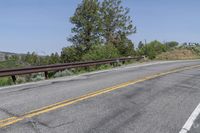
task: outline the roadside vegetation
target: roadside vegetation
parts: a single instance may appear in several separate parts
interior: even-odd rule
[[[27,53],[26,55],[6,57],[6,61],[0,62],[0,69],[18,68],[22,67],[54,64],[84,61],[88,61],[106,59],[123,57],[134,56],[145,56],[149,60],[165,60],[188,59],[195,59],[200,57],[200,44],[196,43],[186,43],[180,44],[175,41],[167,42],[163,43],[156,40],[148,43],[141,42],[140,41],[136,48],[134,44],[128,37],[136,33],[136,27],[133,22],[131,17],[129,15],[129,9],[122,6],[122,0],[103,0],[100,2],[97,0],[81,0],[83,1],[79,4],[70,20],[73,26],[71,30],[71,36],[67,38],[71,45],[63,48],[60,54],[58,53],[53,53],[48,56],[40,56],[35,53]],[[52,78],[82,73],[97,70],[107,69],[115,66],[109,65],[102,65],[93,67],[67,70],[60,72],[55,72],[49,73],[49,77]],[[28,75],[17,77],[17,83],[21,83],[40,80],[44,79],[44,75],[42,73],[36,74]],[[0,86],[11,85],[12,81],[10,77],[0,78]]]
[[[145,44],[147,45],[140,44],[138,45],[138,49],[136,52],[139,56],[143,55],[147,57],[148,59],[153,60],[174,60],[191,59],[196,59],[200,58],[200,44],[196,43],[187,43],[179,44],[179,43],[174,41],[163,43],[162,43],[158,41],[152,41],[152,42]]]

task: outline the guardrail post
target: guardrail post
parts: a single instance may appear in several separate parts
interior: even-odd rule
[[[13,75],[11,76],[14,84],[16,84],[16,77],[17,76]]]
[[[48,71],[43,72],[45,73],[45,79],[48,79]]]
[[[120,62],[119,58],[118,60],[117,58],[115,65],[114,64],[115,67],[119,66]]]

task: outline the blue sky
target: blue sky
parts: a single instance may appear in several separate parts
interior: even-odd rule
[[[81,2],[81,0],[0,0],[0,51],[5,51],[23,53],[35,51],[39,54],[48,54],[52,52],[60,52],[63,47],[70,45],[70,42],[67,41],[67,37],[69,37],[72,26],[69,21],[69,17],[72,16],[77,6],[77,4]],[[199,15],[200,11],[199,4],[200,6],[200,0],[123,0],[123,6],[130,8],[130,15],[132,18],[134,23],[137,27],[137,34],[130,37],[137,46],[138,41],[146,39],[148,42],[156,39],[162,41],[166,41],[175,40],[181,42],[200,42],[200,19]]]

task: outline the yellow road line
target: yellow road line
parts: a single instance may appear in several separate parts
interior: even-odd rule
[[[194,68],[200,67],[200,65],[196,65],[194,66],[186,67],[174,69],[169,71],[155,74],[136,80],[129,81],[115,86],[102,89],[85,95],[79,96],[81,97],[73,98],[69,99],[64,101],[53,104],[30,112],[18,117],[17,116],[8,118],[6,119],[0,120],[0,128],[4,128],[5,127],[16,123],[21,121],[25,119],[34,117],[48,112],[53,111],[66,106],[79,102],[93,97],[106,93],[122,88],[142,82],[162,76],[177,72],[183,71],[184,70],[188,70]]]
[[[18,118],[16,117],[12,117],[2,120],[0,120],[0,124],[1,123],[11,120]]]

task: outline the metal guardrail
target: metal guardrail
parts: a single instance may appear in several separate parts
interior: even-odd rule
[[[71,68],[75,68],[84,67],[100,65],[106,64],[110,64],[114,63],[123,62],[130,60],[139,60],[144,58],[142,57],[127,57],[125,58],[108,59],[106,60],[90,61],[86,62],[66,63],[62,64],[49,65],[41,66],[29,67],[13,69],[6,69],[0,70],[0,77],[11,76],[14,83],[16,82],[16,75],[20,75],[36,73],[43,72],[45,73],[45,78],[48,79],[48,72],[56,71],[60,71]]]

